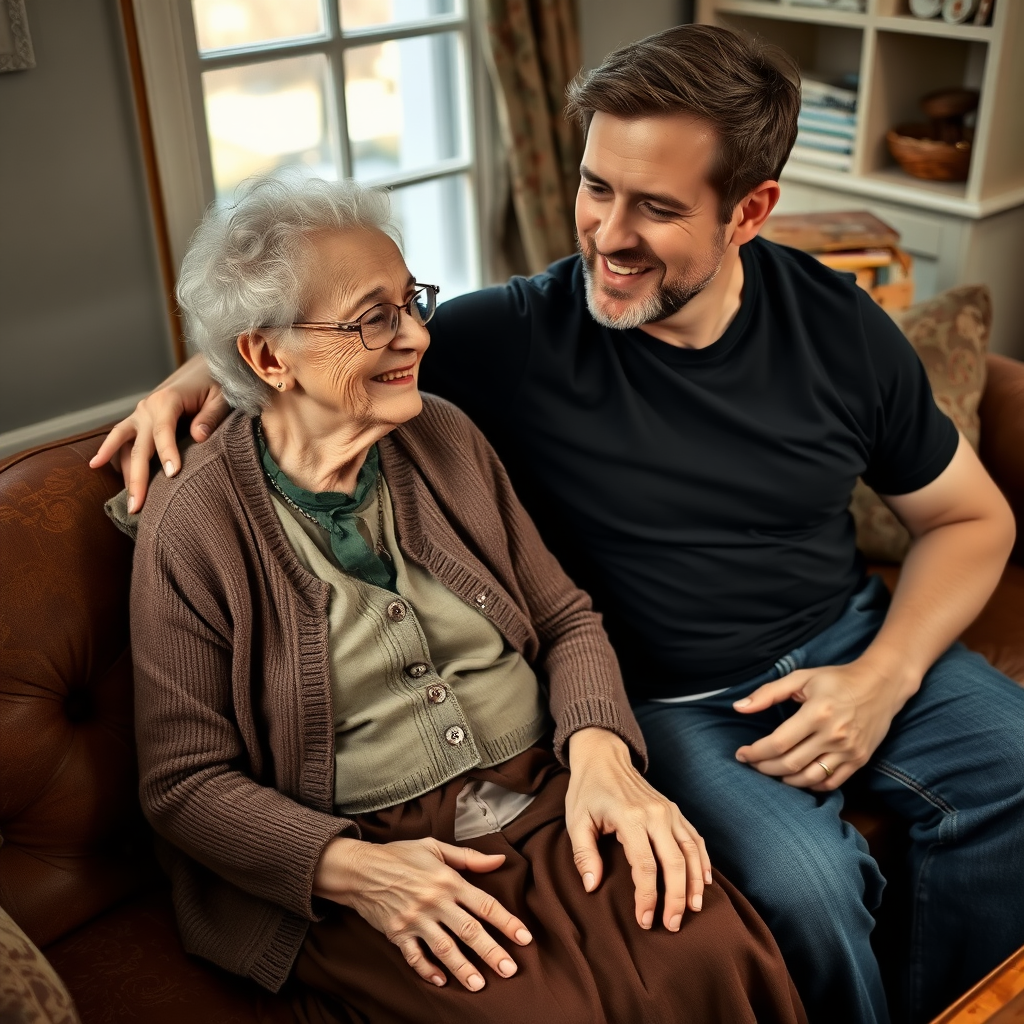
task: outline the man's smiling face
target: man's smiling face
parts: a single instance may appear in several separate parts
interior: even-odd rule
[[[589,127],[576,206],[576,229],[584,264],[588,308],[597,321],[612,328],[627,329],[669,318],[713,281],[720,268],[727,248],[726,233],[730,225],[721,224],[718,194],[707,181],[717,152],[717,136],[706,124],[681,113],[628,119],[597,111]]]

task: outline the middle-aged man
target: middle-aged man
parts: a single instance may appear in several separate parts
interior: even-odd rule
[[[466,409],[494,442],[544,537],[602,609],[650,748],[653,779],[703,832],[712,857],[730,874],[772,927],[813,1021],[867,1024],[891,1019],[869,938],[884,882],[861,837],[840,820],[841,785],[854,777],[909,824],[912,900],[910,956],[897,1015],[916,1024],[930,1017],[1024,941],[1024,690],[954,642],[992,593],[1014,539],[1013,515],[967,443],[936,407],[920,362],[891,321],[850,278],[756,236],[781,194],[778,179],[795,137],[799,94],[788,58],[718,28],[684,25],[617,51],[570,88],[569,111],[588,131],[575,217],[581,255],[556,263],[543,274],[454,299],[437,310],[422,384]],[[202,365],[192,361],[110,435],[96,463],[122,448],[134,507],[142,505],[153,443],[168,473],[179,468],[173,425],[182,411],[194,412],[192,436],[203,439],[225,410]],[[866,580],[846,505],[858,475],[882,494],[914,538],[891,603],[878,579]],[[580,872],[589,888],[601,880],[593,823],[571,824]],[[658,826],[637,822],[664,864]]]

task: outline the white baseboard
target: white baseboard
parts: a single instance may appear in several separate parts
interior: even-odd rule
[[[46,442],[83,432],[91,428],[126,417],[148,392],[141,392],[6,432],[0,434],[0,458],[13,454]]]

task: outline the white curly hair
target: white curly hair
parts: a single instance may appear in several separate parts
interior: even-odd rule
[[[237,188],[233,204],[223,209],[212,205],[192,238],[182,264],[176,290],[188,344],[206,357],[212,377],[220,384],[230,405],[255,416],[265,407],[274,391],[250,369],[237,350],[237,336],[259,329],[294,334],[287,326],[303,319],[303,303],[308,300],[313,269],[311,235],[320,230],[380,229],[401,245],[400,234],[391,221],[390,200],[385,190],[365,188],[350,180],[333,181],[290,175],[250,177]]]

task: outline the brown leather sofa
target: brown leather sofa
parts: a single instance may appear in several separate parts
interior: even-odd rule
[[[155,864],[137,800],[127,602],[132,548],[103,514],[102,503],[122,486],[113,470],[93,471],[86,466],[104,434],[99,430],[0,461],[0,551],[2,555],[0,737],[0,904],[44,952],[70,990],[85,1024],[181,1024],[252,1022],[274,1007],[254,987],[182,953],[168,892]],[[1021,537],[995,596],[963,639],[1017,681],[1024,678],[1024,363],[989,355],[987,383],[981,405],[981,457],[1015,509]],[[900,826],[861,806],[847,813],[882,858],[890,861],[902,845]],[[879,567],[891,583],[899,568]]]

